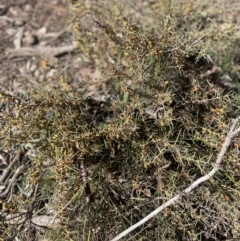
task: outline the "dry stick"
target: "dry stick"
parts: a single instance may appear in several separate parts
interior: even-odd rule
[[[91,210],[91,205],[94,201],[93,193],[91,191],[90,186],[88,182],[88,174],[83,161],[81,161],[80,166],[81,175],[83,180],[86,196],[87,205],[89,214]],[[79,149],[79,144],[80,143],[76,142],[76,148]]]
[[[21,153],[21,151],[17,151],[16,155],[12,161],[8,166],[3,172],[1,176],[0,177],[0,184],[1,182],[3,183],[6,179],[8,175],[11,170],[11,169],[15,164],[18,160],[19,161]]]
[[[209,179],[218,171],[219,167],[224,155],[229,147],[233,138],[240,132],[240,128],[234,130],[237,124],[237,123],[240,119],[240,117],[239,117],[234,120],[229,132],[222,147],[221,151],[218,156],[213,168],[210,172],[193,183],[186,189],[180,194],[177,195],[162,205],[152,212],[147,216],[137,223],[127,229],[118,235],[113,239],[110,241],[115,241],[119,240],[125,236],[138,227],[145,223],[152,218],[162,211],[162,210],[171,205],[175,203],[181,196],[191,192],[191,191],[201,183],[204,182]]]
[[[77,45],[75,44],[72,45],[59,47],[44,47],[40,46],[36,47],[25,47],[17,49],[8,49],[7,48],[6,53],[10,59],[20,56],[33,56],[37,55],[45,57],[46,56],[56,56],[67,52],[71,52],[77,48]]]
[[[82,161],[81,160],[80,168],[83,181],[85,188],[86,198],[88,210],[89,214],[91,210],[91,204],[94,203],[94,197],[89,184],[87,180],[88,180],[88,174],[85,168],[84,162]]]
[[[10,189],[16,180],[18,176],[23,171],[25,167],[24,165],[21,165],[15,172],[13,176],[9,181],[9,183],[5,191],[1,193],[0,194],[0,199],[4,198],[8,193],[9,193]]]

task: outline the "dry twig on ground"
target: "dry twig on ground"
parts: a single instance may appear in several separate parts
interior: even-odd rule
[[[68,45],[70,46],[56,47],[41,47],[43,46],[37,47],[25,47],[17,49],[8,49],[7,48],[6,53],[10,59],[20,56],[32,56],[37,55],[42,57],[51,56],[57,56],[61,54],[73,51],[78,46],[74,45]]]

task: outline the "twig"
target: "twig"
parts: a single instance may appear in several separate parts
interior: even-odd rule
[[[58,32],[51,33],[47,33],[43,36],[46,37],[50,37],[50,39],[45,41],[43,41],[39,44],[42,46],[46,46],[50,44],[52,42],[56,40],[62,35],[66,32],[67,28],[69,28],[72,26],[69,26],[63,29]]]
[[[71,52],[75,49],[76,49],[77,45],[74,44],[74,45],[65,46],[61,47],[25,47],[17,49],[8,49],[7,48],[6,53],[10,59],[21,56],[35,56],[35,55],[43,57],[50,56],[57,56],[64,53]]]
[[[83,161],[81,161],[80,166],[81,175],[83,180],[84,186],[85,186],[86,200],[89,214],[91,210],[91,205],[94,201],[94,197],[92,192],[91,191],[90,186],[88,182],[88,174]],[[79,149],[79,144],[77,141],[76,144],[77,149]]]
[[[21,153],[21,151],[17,151],[16,155],[12,161],[6,169],[5,169],[0,177],[0,184],[1,182],[3,183],[6,179],[11,169],[15,164],[18,160],[19,161]]]
[[[206,181],[212,177],[218,170],[221,162],[222,162],[223,157],[227,151],[230,145],[233,138],[240,132],[240,128],[235,129],[238,121],[240,120],[240,116],[234,120],[229,132],[227,136],[220,152],[216,160],[215,164],[213,168],[210,172],[193,183],[180,194],[177,195],[156,209],[147,216],[137,223],[127,229],[121,233],[111,240],[111,241],[115,241],[119,240],[125,236],[138,227],[145,223],[149,220],[155,216],[167,207],[175,203],[181,196],[186,194],[189,193],[201,183]]]
[[[83,181],[83,182],[85,186],[86,200],[89,214],[91,211],[91,204],[94,203],[94,197],[89,184],[87,180],[88,178],[88,174],[85,168],[85,166],[82,160],[80,167]]]
[[[23,165],[21,165],[15,172],[13,176],[9,181],[9,183],[5,191],[1,193],[0,194],[0,199],[4,198],[8,193],[9,193],[10,189],[16,180],[17,178],[21,173],[24,169],[26,167]]]
[[[6,188],[3,192],[0,192],[0,199],[3,199],[10,191],[13,185],[17,178],[21,173],[24,170],[25,166],[26,165],[22,165],[15,170],[13,175],[10,179],[10,175],[12,175],[11,168],[15,165],[17,161],[19,161],[21,155],[21,151],[20,150],[16,152],[16,155],[12,161],[8,166],[3,172],[1,176],[0,177],[0,184],[5,184],[8,177],[9,179],[8,184]]]

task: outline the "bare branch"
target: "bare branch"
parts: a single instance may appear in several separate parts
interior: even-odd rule
[[[229,132],[227,136],[220,152],[216,160],[215,164],[213,168],[210,172],[193,183],[180,194],[177,195],[156,209],[147,216],[137,223],[133,225],[121,233],[111,240],[111,241],[115,241],[119,240],[125,236],[138,227],[145,223],[149,220],[155,216],[167,207],[175,203],[182,195],[182,194],[186,194],[189,193],[201,183],[206,181],[212,177],[218,170],[221,162],[222,162],[223,157],[226,153],[230,145],[233,138],[240,132],[240,127],[235,130],[237,123],[240,119],[240,117],[239,117],[234,120]]]
[[[35,55],[43,57],[50,56],[56,56],[67,52],[71,52],[76,49],[77,45],[75,44],[72,45],[65,46],[59,47],[41,47],[43,46],[37,47],[25,47],[17,49],[7,49],[6,52],[10,59],[20,56],[35,56]]]
[[[19,161],[21,153],[21,151],[17,151],[16,155],[7,168],[5,169],[0,177],[0,183],[5,181],[10,172],[12,167],[14,166],[17,161]]]

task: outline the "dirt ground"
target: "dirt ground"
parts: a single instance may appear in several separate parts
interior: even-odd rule
[[[39,86],[39,88],[43,85],[47,84],[51,79],[53,71],[46,67],[46,61],[60,69],[71,79],[77,80],[79,75],[79,70],[78,59],[72,54],[67,54],[77,49],[73,42],[74,38],[70,28],[70,17],[68,4],[68,0],[21,0],[17,1],[13,0],[2,0],[0,4],[0,82],[1,90],[6,93],[12,94],[23,93],[32,85]]]

